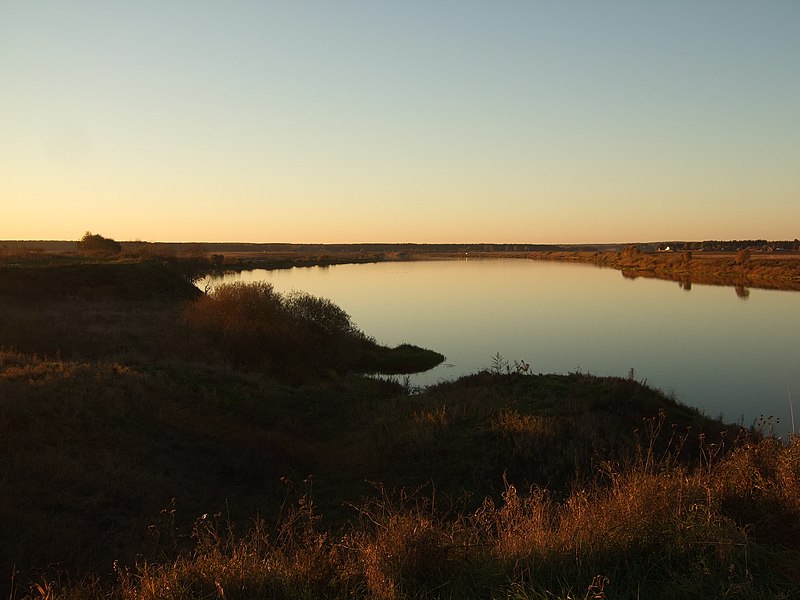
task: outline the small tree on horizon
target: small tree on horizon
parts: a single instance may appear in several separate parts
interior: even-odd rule
[[[78,249],[83,253],[91,255],[115,255],[121,253],[122,249],[121,244],[110,238],[106,238],[98,234],[93,234],[89,231],[87,231],[78,243]]]

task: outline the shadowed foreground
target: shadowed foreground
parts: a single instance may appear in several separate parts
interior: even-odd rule
[[[269,286],[232,286],[210,296],[200,295],[167,268],[138,265],[127,274],[155,268],[165,284],[137,286],[121,267],[42,277],[41,272],[19,276],[39,283],[0,290],[0,575],[9,598],[343,598],[792,597],[800,585],[800,441],[786,444],[757,432],[745,432],[708,419],[632,379],[594,377],[586,374],[528,375],[509,368],[499,359],[486,371],[410,395],[399,383],[366,378],[358,372],[393,369],[402,373],[437,356],[415,348],[382,349],[355,327],[344,312],[322,298],[277,295]]]

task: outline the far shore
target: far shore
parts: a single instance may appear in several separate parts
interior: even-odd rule
[[[623,276],[634,279],[640,277],[661,279],[677,282],[687,289],[693,284],[728,286],[742,289],[742,294],[748,288],[794,291],[800,291],[800,253],[765,253],[713,252],[709,253],[687,252],[678,253],[662,252],[637,252],[623,251],[594,253],[576,252],[534,253],[527,257],[536,260],[588,263],[603,267],[620,270]]]
[[[666,244],[608,245],[459,244],[318,244],[172,243],[120,242],[121,252],[108,256],[87,256],[77,251],[77,243],[65,241],[0,241],[0,265],[11,266],[60,264],[93,260],[139,260],[148,258],[166,260],[180,263],[200,275],[217,272],[321,266],[398,261],[486,259],[521,259],[581,263],[619,270],[627,278],[645,277],[674,281],[688,289],[694,284],[729,286],[745,290],[749,288],[800,291],[800,252],[790,245],[788,250],[774,243],[720,242],[713,249],[671,250]]]

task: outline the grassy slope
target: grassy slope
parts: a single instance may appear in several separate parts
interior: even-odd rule
[[[197,288],[174,274],[159,261],[136,261],[132,262],[101,262],[96,264],[72,263],[51,265],[47,264],[34,268],[0,267],[0,296],[18,299],[49,301],[73,298],[89,301],[106,300],[121,300],[134,301],[161,298],[175,300],[196,298],[200,293]]]
[[[80,286],[64,271],[35,285],[0,289],[0,346],[20,348],[0,353],[0,574],[20,569],[22,581],[55,564],[73,572],[109,573],[114,559],[131,566],[138,555],[163,566],[118,579],[114,593],[145,598],[147,589],[184,588],[201,594],[250,597],[315,595],[393,597],[410,593],[434,598],[436,588],[468,598],[495,588],[522,597],[541,597],[545,590],[580,593],[597,573],[612,575],[616,585],[656,590],[668,583],[716,595],[722,588],[762,593],[791,589],[791,571],[798,563],[800,472],[796,443],[787,455],[777,447],[748,444],[726,464],[713,442],[721,426],[631,380],[574,375],[479,374],[408,397],[398,385],[351,376],[314,373],[305,384],[286,386],[262,371],[239,371],[212,360],[199,361],[179,320],[182,304],[195,293],[165,272],[163,287],[136,280],[147,266],[132,266],[130,279],[91,268]],[[202,514],[225,514],[244,531],[257,513],[272,524],[281,512],[284,525],[232,538],[205,519],[195,526],[208,535],[188,537],[192,522]],[[405,497],[380,492],[402,486],[422,491]],[[55,289],[102,289],[78,297]],[[101,596],[109,589],[82,587],[82,595]],[[324,520],[315,527],[309,497]],[[704,456],[703,471],[683,467]],[[298,506],[294,519],[286,519],[287,506]],[[182,548],[195,550],[174,563]],[[525,493],[530,484],[549,491]],[[707,434],[706,444],[697,444],[700,430]],[[448,509],[446,498],[461,499]]]

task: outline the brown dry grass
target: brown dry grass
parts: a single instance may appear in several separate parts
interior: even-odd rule
[[[685,253],[651,253],[625,251],[621,252],[555,252],[531,253],[526,257],[536,260],[546,260],[589,263],[621,270],[626,277],[649,277],[676,281],[686,284],[692,283],[753,288],[785,290],[800,290],[800,255],[788,253],[752,253],[747,261],[739,261],[736,254],[693,252],[690,256]]]
[[[508,483],[499,503],[487,499],[476,511],[466,511],[434,495],[387,493],[355,507],[356,520],[340,531],[322,529],[310,498],[306,495],[273,527],[258,519],[248,533],[240,537],[219,517],[202,516],[193,526],[194,551],[166,564],[141,563],[134,569],[119,570],[115,585],[107,587],[89,584],[73,588],[33,587],[33,598],[57,597],[70,598],[114,597],[129,600],[164,598],[375,598],[379,599],[507,597],[526,598],[575,598],[588,589],[609,598],[658,597],[791,598],[800,580],[800,557],[797,539],[785,538],[786,545],[763,540],[743,511],[728,504],[730,495],[757,499],[754,508],[763,518],[779,505],[783,524],[796,523],[800,516],[794,491],[800,479],[800,441],[795,437],[788,446],[771,440],[743,443],[734,453],[714,464],[691,469],[673,465],[637,463],[611,474],[608,483],[576,487],[562,502],[536,487],[522,493]]]

